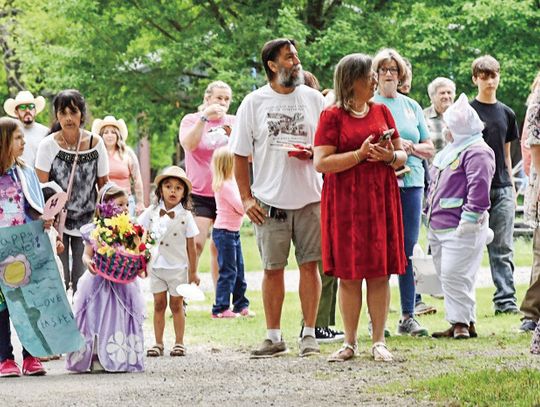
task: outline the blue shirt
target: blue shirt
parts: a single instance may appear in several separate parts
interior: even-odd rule
[[[429,138],[429,131],[426,124],[422,109],[418,103],[409,97],[400,94],[395,98],[386,98],[377,93],[374,97],[374,101],[386,105],[390,110],[395,121],[400,137],[404,139],[409,140],[416,144]],[[411,171],[404,176],[404,187],[424,187],[424,171],[421,158],[411,155],[407,159],[406,165],[410,167]]]

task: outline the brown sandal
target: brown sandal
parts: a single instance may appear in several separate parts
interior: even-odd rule
[[[164,348],[163,344],[155,344],[155,345],[148,349],[147,352],[147,357],[156,357],[163,356],[164,352]]]
[[[353,358],[355,355],[357,351],[357,344],[351,345],[347,343],[344,343],[342,347],[328,358],[328,362],[343,362]]]
[[[174,357],[178,357],[185,356],[186,354],[186,349],[184,345],[182,344],[175,344],[172,349],[170,353],[170,356]]]

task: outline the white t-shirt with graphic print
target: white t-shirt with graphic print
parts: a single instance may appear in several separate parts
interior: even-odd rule
[[[288,156],[287,149],[292,144],[314,145],[314,137],[320,114],[324,107],[324,98],[319,92],[304,85],[300,85],[292,93],[286,94],[277,93],[268,84],[246,96],[238,110],[229,145],[232,152],[241,156],[253,155],[254,180],[251,191],[255,197],[268,205],[283,209],[299,209],[311,203],[319,202],[321,198],[322,176],[315,171],[312,160],[301,160]]]

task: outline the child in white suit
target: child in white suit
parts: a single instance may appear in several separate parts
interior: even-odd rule
[[[185,356],[186,350],[184,343],[185,317],[183,306],[183,297],[178,294],[176,289],[180,284],[200,282],[196,269],[196,251],[194,238],[199,232],[190,209],[190,202],[191,183],[182,169],[176,166],[172,166],[165,169],[154,181],[157,187],[155,192],[156,202],[144,211],[139,218],[139,223],[146,229],[151,231],[156,239],[156,243],[152,252],[152,260],[149,268],[150,287],[154,297],[154,316],[153,321],[156,344],[147,350],[147,356],[152,357],[162,356],[164,351],[163,337],[165,325],[165,313],[167,305],[167,291],[169,295],[169,306],[172,313],[176,340],[170,352],[170,356]]]

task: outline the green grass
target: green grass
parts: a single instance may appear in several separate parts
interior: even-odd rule
[[[489,369],[463,374],[446,374],[419,382],[413,386],[412,391],[418,392],[417,397],[427,396],[430,400],[444,402],[451,405],[460,406],[528,406],[540,406],[540,370],[527,368],[519,370],[501,369],[503,370]]]
[[[360,353],[356,360],[348,363],[344,372],[354,373],[355,369],[371,366],[368,370],[369,374],[385,374],[384,385],[368,382],[361,391],[370,394],[375,398],[382,394],[398,398],[403,397],[455,406],[469,405],[492,406],[525,406],[540,405],[540,371],[540,357],[529,355],[530,335],[518,333],[519,317],[512,315],[493,316],[492,301],[493,288],[482,288],[477,290],[477,326],[479,338],[459,341],[442,339],[401,337],[394,335],[399,318],[399,312],[390,312],[387,325],[393,335],[386,341],[397,361],[385,366],[373,364],[367,351],[371,343],[366,327],[367,321],[365,303],[362,311],[358,335]],[[249,291],[247,295],[251,303],[250,308],[258,314],[252,319],[239,318],[232,320],[211,320],[210,313],[213,297],[207,294],[205,302],[190,304],[187,309],[186,346],[205,346],[226,351],[246,353],[264,339],[266,331],[261,296],[261,292]],[[301,319],[299,299],[297,293],[287,293],[282,316],[282,330],[285,341],[294,348],[299,333]],[[423,299],[438,308],[438,314],[418,318],[430,332],[447,328],[448,324],[444,319],[443,301],[427,296]],[[323,370],[317,378],[321,380],[330,379],[344,370]],[[399,291],[392,287],[391,309],[399,310]],[[337,349],[337,344],[321,345],[323,358]],[[152,321],[151,303],[148,305],[149,317],[146,321],[146,329],[151,331]],[[527,287],[521,284],[517,289],[518,301],[522,298]],[[166,332],[172,333],[172,320],[167,318]],[[338,328],[343,327],[339,310],[336,316]],[[288,358],[295,358],[293,351]]]

